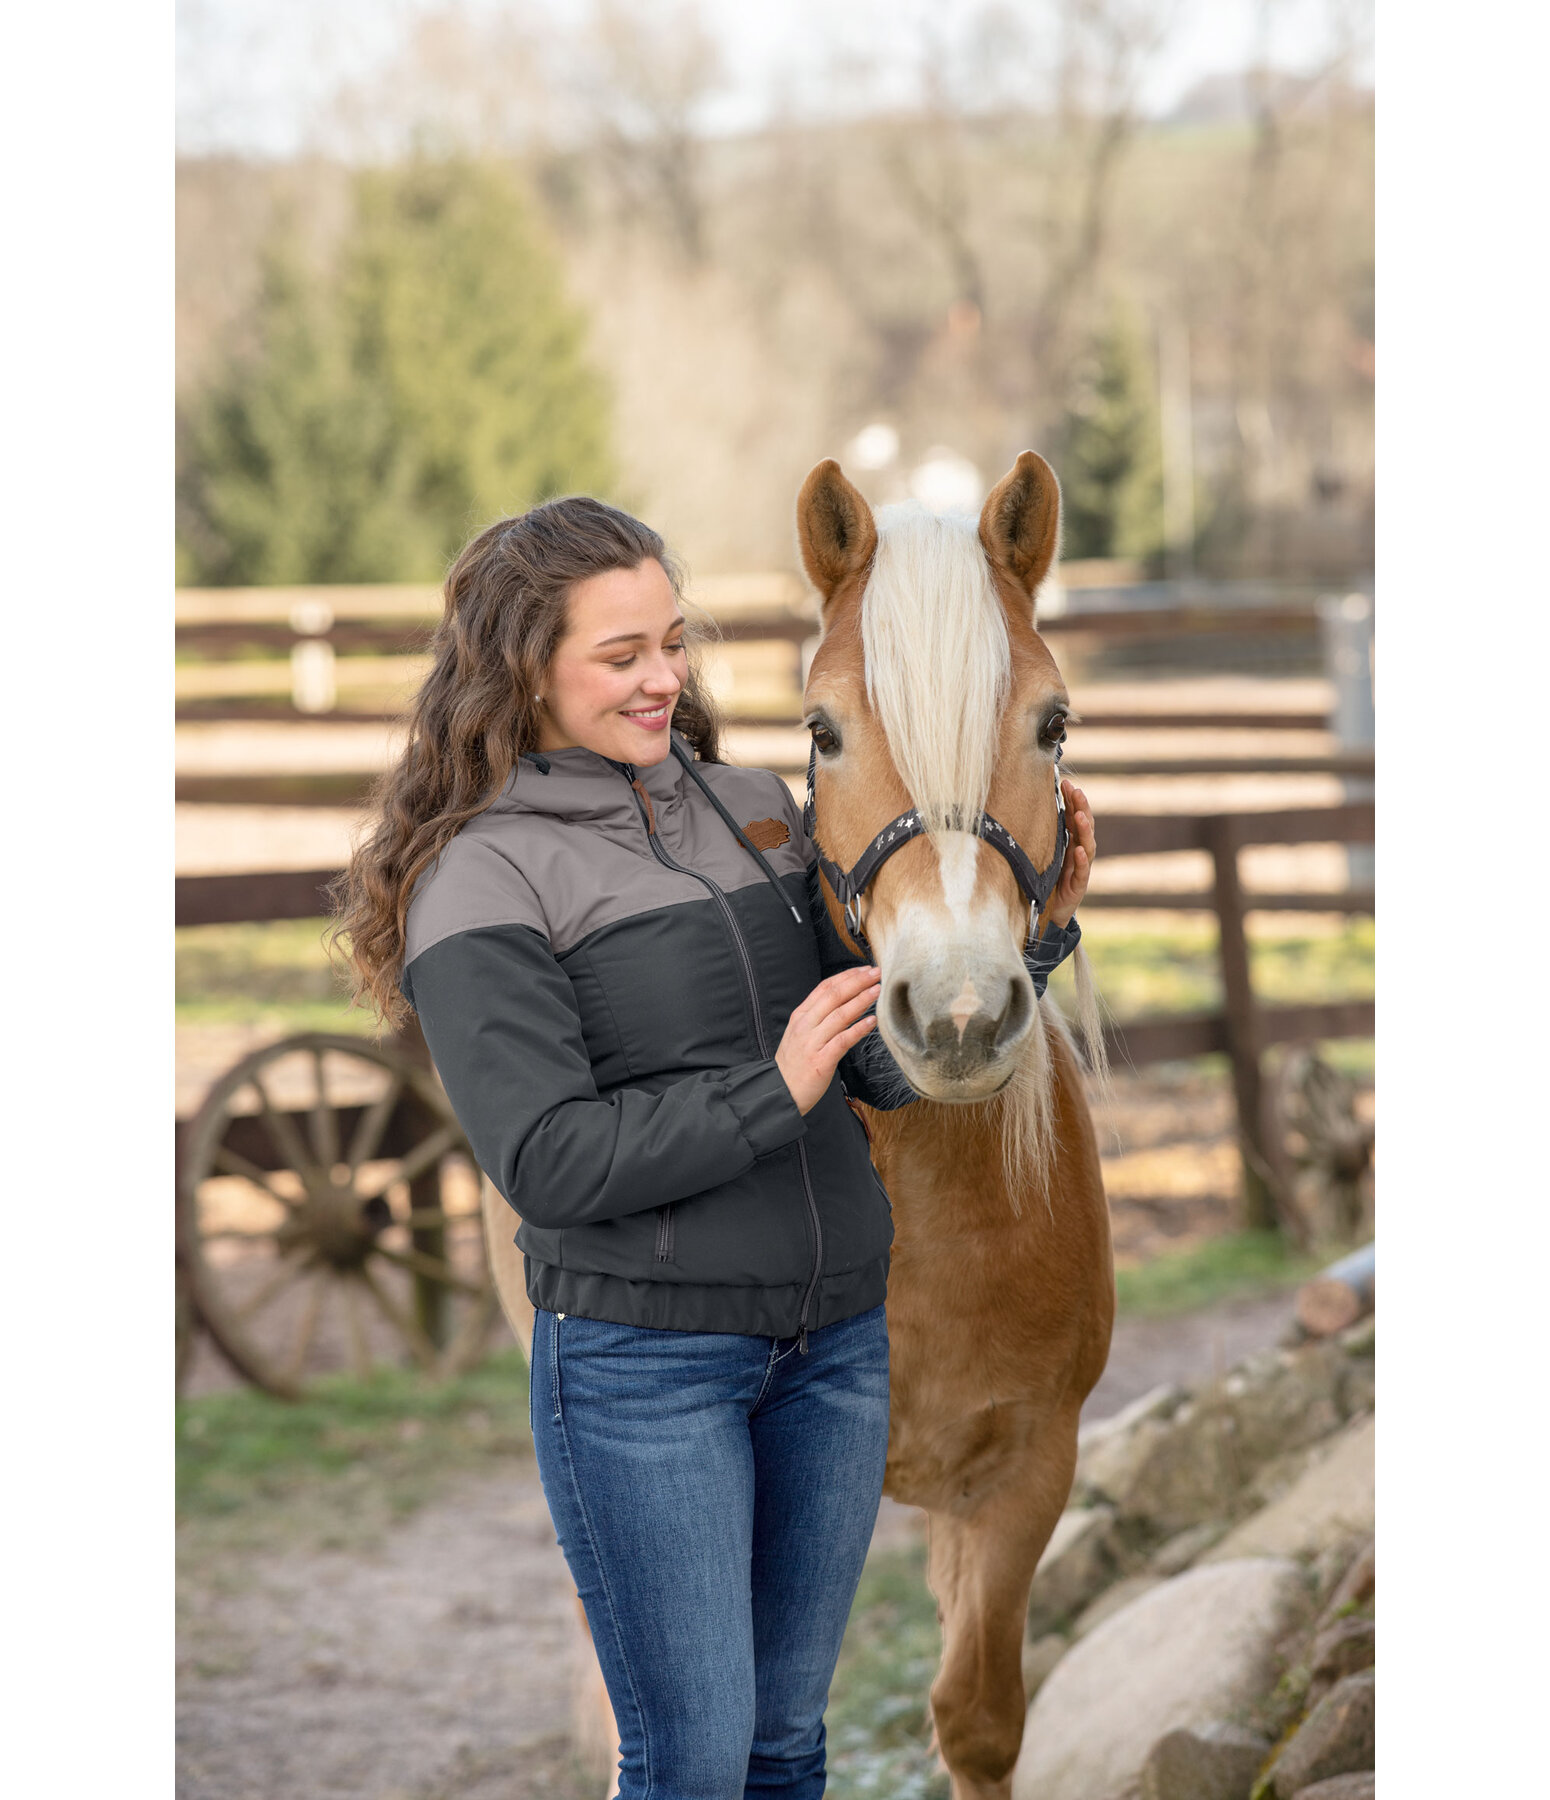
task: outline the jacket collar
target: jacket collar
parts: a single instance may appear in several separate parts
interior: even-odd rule
[[[656,764],[644,767],[621,764],[583,747],[575,746],[559,750],[524,754],[490,810],[505,813],[540,813],[581,822],[623,818],[638,822],[638,807],[631,789],[631,773],[642,784],[659,816],[670,816],[683,804],[686,778],[682,765],[672,753]],[[670,727],[671,735],[692,758],[689,742]]]

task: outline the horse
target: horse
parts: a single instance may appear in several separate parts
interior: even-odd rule
[[[892,1201],[895,1233],[887,1299],[891,1415],[884,1492],[927,1514],[927,1580],[938,1606],[944,1647],[929,1697],[936,1744],[957,1800],[1009,1800],[1027,1710],[1020,1660],[1032,1574],[1070,1495],[1081,1406],[1106,1364],[1115,1306],[1108,1210],[1078,1054],[1058,1013],[1038,1001],[1021,952],[1046,921],[1032,911],[1010,855],[989,853],[988,818],[1045,871],[1060,847],[1056,745],[1071,702],[1035,625],[1035,597],[1057,554],[1060,490],[1048,463],[1025,450],[975,519],[904,504],[875,513],[833,460],[817,465],[796,505],[800,555],[820,601],[820,635],[803,696],[813,741],[813,834],[830,865],[852,870],[884,827],[912,813],[914,829],[847,904],[826,878],[823,897],[838,933],[882,970],[877,1029],[918,1099],[894,1111],[863,1108],[877,1170]],[[484,1209],[494,1282],[506,1313],[525,1346],[532,1320],[505,1202],[484,1182]],[[578,1740],[605,1754],[613,1722],[593,1659],[575,1712]],[[1102,1054],[1091,976],[1077,950],[1077,1014],[1091,1058]]]

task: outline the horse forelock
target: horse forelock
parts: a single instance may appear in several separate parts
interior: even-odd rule
[[[897,770],[929,832],[960,829],[987,804],[1013,684],[1012,647],[1006,607],[971,516],[933,513],[913,501],[877,511],[878,545],[861,599],[860,622],[867,694]],[[1039,1006],[1015,1078],[984,1110],[985,1125],[1000,1137],[1009,1196],[1020,1212],[1019,1194],[1030,1192],[1047,1208],[1051,1203],[1047,1180],[1054,1148],[1056,1057],[1052,1037],[1071,1040],[1059,1013]],[[1078,986],[1078,1017],[1091,1052],[1102,1060],[1095,1001],[1084,966]]]
[[[932,513],[914,501],[882,508],[877,513],[878,543],[860,609],[867,694],[899,773],[929,832],[963,828],[986,807],[997,754],[1002,718],[1011,690],[1011,654],[1005,613],[972,516]]]

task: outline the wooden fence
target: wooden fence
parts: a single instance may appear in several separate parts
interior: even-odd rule
[[[1370,1036],[1375,1025],[1371,1000],[1266,1008],[1254,997],[1244,921],[1248,911],[1372,912],[1371,888],[1334,892],[1245,892],[1238,853],[1250,845],[1372,844],[1375,809],[1365,801],[1288,810],[1188,813],[1103,813],[1101,859],[1203,850],[1213,870],[1209,889],[1108,890],[1089,894],[1085,909],[1207,910],[1217,918],[1223,1009],[1136,1022],[1111,1028],[1111,1057],[1136,1066],[1217,1052],[1230,1058],[1251,1215],[1269,1221],[1277,1149],[1264,1104],[1263,1055],[1270,1046],[1297,1041]],[[178,716],[181,721],[293,720],[385,723],[402,718],[391,706],[352,709],[346,696],[407,690],[425,668],[424,646],[441,600],[435,588],[332,588],[301,590],[185,590],[178,597]],[[1081,730],[1252,730],[1257,733],[1328,729],[1329,718],[1314,710],[1159,712],[1094,708],[1084,713],[1071,760],[1082,776],[1326,775],[1370,782],[1374,769],[1370,748],[1311,755],[1091,756],[1079,754]],[[715,619],[721,644],[776,644],[790,648],[778,704],[755,710],[733,708],[731,724],[743,727],[796,727],[800,718],[801,659],[817,630],[811,602],[793,580],[776,574],[701,583],[689,598]],[[1186,635],[1316,633],[1318,612],[1310,602],[1226,608],[1206,605],[1075,609],[1039,623],[1054,643],[1140,641]],[[178,925],[312,917],[327,910],[322,890],[337,871],[311,870],[179,877],[176,904]],[[182,802],[358,805],[376,772],[358,769],[288,774],[184,774],[177,779]],[[794,729],[765,764],[789,775],[806,765],[801,737]]]

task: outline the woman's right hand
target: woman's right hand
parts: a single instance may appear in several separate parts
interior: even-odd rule
[[[774,1059],[800,1113],[807,1114],[827,1091],[840,1059],[877,1024],[871,1011],[880,991],[880,972],[873,966],[864,966],[842,972],[821,982],[792,1012]]]

